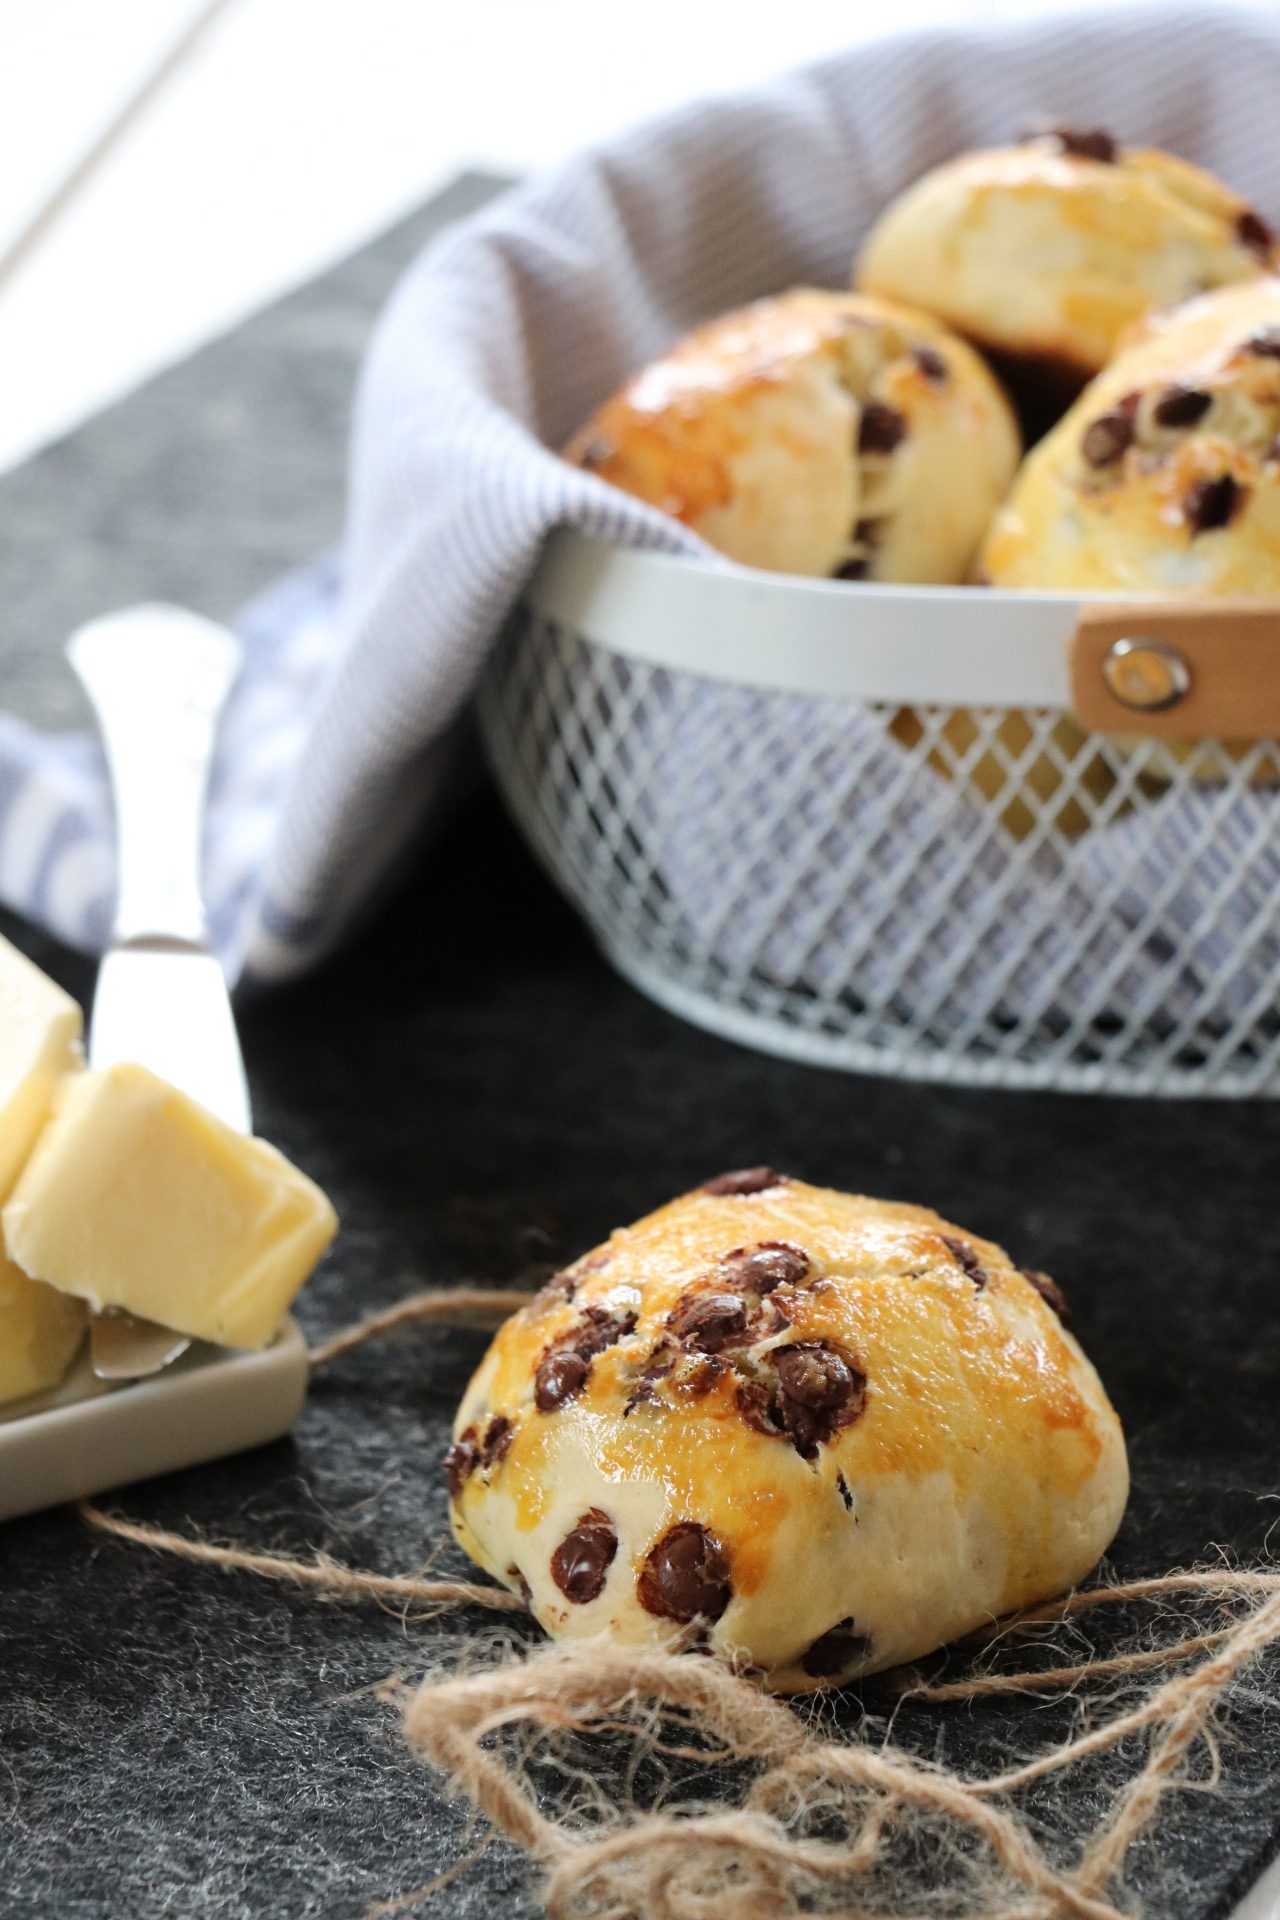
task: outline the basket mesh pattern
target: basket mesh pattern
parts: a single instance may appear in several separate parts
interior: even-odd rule
[[[1280,1092],[1280,770],[1273,745],[1131,743],[1082,733],[1069,716],[1051,710],[901,708],[740,687],[623,658],[522,607],[513,617],[481,690],[481,724],[499,783],[525,834],[614,963],[650,995],[706,1027],[775,1052],[859,1070],[979,1083],[1171,1094],[1259,1095]]]

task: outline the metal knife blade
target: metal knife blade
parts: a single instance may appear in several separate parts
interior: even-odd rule
[[[119,880],[114,938],[98,972],[87,1053],[92,1068],[130,1060],[148,1066],[239,1130],[251,1129],[249,1096],[228,992],[220,965],[209,950],[200,882],[205,794],[219,719],[241,663],[240,646],[226,630],[179,608],[155,605],[130,609],[82,627],[68,645],[68,657],[95,710],[111,771],[116,813]],[[140,1378],[169,1364],[191,1344],[184,1336],[119,1310],[96,1314],[90,1331],[94,1373],[111,1380]]]
[[[97,1069],[128,1060],[150,1067],[239,1131],[250,1131],[249,1095],[229,997],[221,965],[212,954],[179,942],[137,941],[110,948],[102,961],[95,988],[88,1046],[89,1064]]]
[[[131,1381],[151,1376],[161,1371],[188,1350],[191,1341],[170,1329],[117,1308],[111,1308],[95,1314],[90,1323],[90,1365],[95,1376],[105,1382]]]

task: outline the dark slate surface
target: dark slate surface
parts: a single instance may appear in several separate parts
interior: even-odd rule
[[[294,992],[246,1008],[242,1026],[260,1126],[331,1190],[345,1218],[342,1238],[303,1299],[300,1317],[316,1335],[422,1282],[526,1280],[713,1170],[766,1159],[816,1180],[929,1202],[1059,1277],[1129,1429],[1135,1493],[1114,1557],[1122,1574],[1155,1573],[1221,1544],[1245,1557],[1263,1550],[1280,1490],[1277,1164],[1280,1108],[975,1094],[826,1074],[756,1056],[681,1026],[612,977],[483,794],[356,946]],[[471,1849],[466,1821],[401,1749],[391,1714],[368,1691],[391,1672],[415,1672],[445,1629],[405,1624],[373,1608],[340,1608],[103,1542],[63,1511],[0,1529],[0,1917],[342,1919],[425,1881]],[[6,636],[4,698],[43,718],[65,711],[49,650],[80,615],[140,593],[173,593],[219,613],[335,530],[345,404],[353,357],[376,300],[436,216],[429,213],[0,484],[0,597]],[[453,1404],[483,1344],[467,1334],[401,1338],[347,1359],[316,1384],[293,1441],[130,1491],[121,1502],[134,1517],[298,1552],[323,1545],[353,1563],[394,1571],[415,1567],[445,1531],[439,1466]],[[1191,1920],[1220,1916],[1274,1848],[1278,1715],[1251,1686],[1226,1757],[1235,1783],[1229,1798],[1188,1795],[1138,1867],[1154,1912]],[[901,1716],[900,1738],[990,1764],[1027,1723],[991,1707]],[[498,1846],[431,1907],[458,1920],[533,1912],[521,1862]],[[88,967],[19,929],[20,941],[82,996]],[[1045,1798],[1039,1812],[1060,1829],[1084,1814]]]

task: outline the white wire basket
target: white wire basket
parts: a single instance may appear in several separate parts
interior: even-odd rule
[[[618,970],[656,1000],[707,1029],[778,1054],[851,1070],[978,1084],[1166,1095],[1267,1096],[1280,1089],[1280,686],[1280,611],[1262,603],[1215,608],[1165,601],[1096,602],[1052,594],[872,586],[795,579],[607,546],[565,530],[555,535],[498,648],[481,692],[481,723],[496,776],[522,830]]]

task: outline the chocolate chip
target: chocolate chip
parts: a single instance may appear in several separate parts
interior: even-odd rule
[[[1274,325],[1258,330],[1245,344],[1245,351],[1259,357],[1280,357],[1280,326]]]
[[[918,346],[912,349],[911,358],[924,376],[934,384],[945,384],[949,376],[948,363],[942,354],[930,346]]]
[[[979,1290],[985,1286],[987,1278],[986,1272],[975,1250],[968,1242],[957,1236],[944,1235],[940,1236],[943,1244]]]
[[[1019,1270],[1023,1277],[1047,1303],[1064,1325],[1069,1323],[1070,1315],[1065,1298],[1061,1290],[1051,1277],[1042,1272],[1023,1268]]]
[[[596,436],[587,442],[578,455],[579,465],[588,470],[597,470],[606,465],[615,457],[616,449],[610,441],[603,436]]]
[[[702,1192],[711,1195],[752,1195],[783,1184],[785,1178],[769,1166],[756,1167],[726,1172],[703,1183]]]
[[[708,1291],[686,1295],[676,1304],[668,1318],[668,1327],[673,1336],[708,1353],[716,1353],[726,1346],[741,1341],[747,1332],[749,1317],[745,1300],[735,1293]]]
[[[728,1364],[715,1355],[700,1353],[689,1357],[680,1369],[680,1386],[697,1396],[707,1393],[719,1378],[726,1372]]]
[[[562,1271],[551,1277],[529,1302],[529,1314],[535,1315],[574,1298],[577,1290],[577,1280],[567,1272]]]
[[[444,1465],[447,1484],[451,1499],[458,1500],[466,1481],[479,1463],[480,1455],[475,1426],[471,1426],[451,1445],[446,1454]]]
[[[776,1351],[774,1358],[785,1396],[810,1410],[827,1412],[844,1407],[865,1390],[865,1378],[834,1350],[817,1341],[782,1347]]]
[[[1085,431],[1081,441],[1081,453],[1087,463],[1095,467],[1102,467],[1121,457],[1133,439],[1134,427],[1132,416],[1118,407],[1095,418]]]
[[[580,1322],[560,1336],[545,1352],[535,1374],[535,1401],[540,1411],[551,1412],[581,1392],[587,1380],[593,1358],[635,1328],[637,1317],[634,1311],[613,1311],[593,1304],[587,1307]]]
[[[830,1437],[838,1422],[826,1411],[809,1408],[782,1392],[777,1399],[777,1411],[782,1429],[802,1458],[810,1462],[816,1460],[819,1445]]]
[[[652,1350],[643,1369],[637,1377],[623,1408],[624,1417],[630,1415],[639,1405],[654,1402],[658,1397],[655,1390],[660,1382],[670,1379],[673,1387],[681,1397],[700,1397],[710,1391],[727,1370],[726,1363],[716,1355],[696,1348],[692,1351],[679,1345],[670,1334],[664,1333]]]
[[[755,1430],[771,1437],[787,1437],[804,1459],[814,1460],[818,1446],[861,1415],[866,1405],[866,1377],[849,1359],[823,1343],[802,1343],[773,1350],[764,1363],[774,1369],[776,1385],[764,1377],[742,1381],[735,1400],[743,1419]]]
[[[658,1383],[670,1375],[681,1356],[679,1347],[665,1334],[654,1347],[633,1386],[623,1409],[624,1417],[630,1415],[639,1404],[653,1401],[656,1397],[654,1390]]]
[[[586,1354],[593,1355],[600,1353],[634,1330],[637,1320],[636,1311],[610,1309],[592,1304],[586,1308],[583,1323],[574,1339],[574,1344]]]
[[[858,519],[853,528],[851,539],[864,550],[847,560],[834,570],[832,577],[845,580],[859,580],[867,578],[870,570],[871,558],[878,541],[883,525],[883,519],[870,517]]]
[[[1242,244],[1266,262],[1270,261],[1276,242],[1275,233],[1253,208],[1246,208],[1238,217],[1236,224],[1237,236]]]
[[[810,1257],[799,1247],[786,1241],[768,1241],[732,1250],[719,1261],[716,1268],[716,1278],[722,1285],[765,1296],[781,1285],[798,1285],[810,1272]]]
[[[697,1618],[718,1619],[728,1606],[733,1593],[727,1559],[718,1541],[705,1527],[693,1522],[682,1522],[670,1529],[651,1549],[640,1572],[637,1591],[641,1606],[651,1614],[685,1623]]]
[[[831,1678],[847,1673],[851,1668],[865,1660],[870,1651],[871,1643],[870,1636],[858,1630],[852,1618],[846,1618],[819,1637],[801,1658],[801,1665],[806,1674],[816,1678]]]
[[[518,1567],[513,1564],[507,1568],[507,1579],[515,1584],[526,1606],[532,1606],[532,1592],[528,1581]]]
[[[736,1397],[738,1408],[747,1424],[757,1431],[776,1438],[785,1432],[780,1415],[780,1395],[762,1380],[745,1380],[739,1384]]]
[[[782,1302],[771,1297],[779,1287],[801,1283],[811,1269],[809,1259],[803,1249],[781,1240],[735,1248],[718,1261],[702,1287],[689,1291],[678,1300],[667,1318],[667,1338],[712,1355],[759,1338],[762,1333],[775,1333],[790,1322]],[[712,1383],[687,1376],[686,1368],[679,1384],[704,1392]]]
[[[1212,394],[1203,390],[1175,385],[1166,388],[1153,406],[1153,418],[1159,426],[1174,428],[1193,425],[1201,420],[1212,404]]]
[[[535,1401],[539,1410],[546,1413],[557,1409],[582,1391],[590,1370],[590,1359],[572,1348],[557,1348],[543,1357],[535,1373]]]
[[[857,445],[860,453],[888,455],[892,453],[908,432],[906,419],[900,411],[884,402],[870,400],[864,404],[859,421]]]
[[[1119,145],[1113,136],[1100,129],[1075,129],[1067,126],[1050,123],[1030,125],[1021,136],[1022,143],[1037,140],[1051,142],[1060,152],[1076,157],[1089,159],[1105,164],[1115,164],[1119,155]]]
[[[511,1419],[498,1413],[491,1418],[484,1432],[480,1453],[480,1464],[486,1469],[502,1461],[509,1450],[515,1435],[515,1428]]]
[[[1232,475],[1226,474],[1213,478],[1202,478],[1194,482],[1185,495],[1183,502],[1184,517],[1193,535],[1225,527],[1233,518],[1245,498],[1244,491]]]
[[[551,1573],[556,1585],[572,1604],[584,1604],[594,1600],[601,1592],[618,1547],[618,1538],[610,1518],[598,1508],[583,1514],[551,1556]]]

